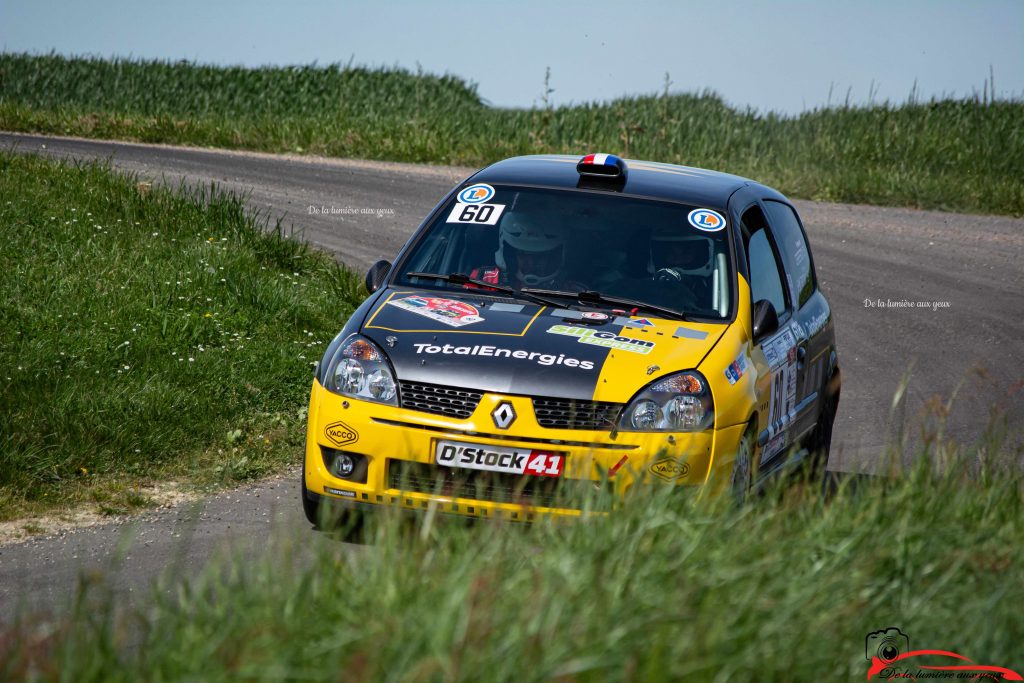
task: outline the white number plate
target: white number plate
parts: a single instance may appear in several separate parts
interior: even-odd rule
[[[436,444],[436,463],[441,466],[489,471],[513,474],[552,477],[561,477],[565,455],[552,452],[519,448],[507,448],[441,440]]]
[[[457,203],[449,215],[446,222],[451,223],[467,223],[481,225],[495,225],[503,211],[506,205],[496,204],[469,204]]]

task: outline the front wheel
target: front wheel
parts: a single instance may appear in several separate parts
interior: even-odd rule
[[[354,508],[317,495],[309,491],[305,485],[304,472],[300,472],[300,492],[304,514],[308,522],[317,530],[339,532],[342,539],[348,542],[362,542],[364,535],[365,514],[363,510]]]
[[[309,523],[316,528],[320,528],[320,498],[310,493],[305,484],[304,469],[300,470],[300,492],[304,514]]]
[[[753,482],[753,465],[755,434],[755,429],[752,423],[744,433],[737,448],[731,480],[731,491],[738,505],[742,505],[746,500],[751,490]]]

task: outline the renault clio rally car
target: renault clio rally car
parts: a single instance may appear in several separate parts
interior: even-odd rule
[[[497,162],[460,183],[435,207],[394,260],[377,262],[366,275],[368,296],[327,349],[312,382],[301,496],[307,518],[316,525],[321,504],[328,499],[355,513],[382,504],[474,516],[529,520],[539,515],[578,515],[580,510],[559,503],[558,490],[603,487],[621,495],[635,486],[657,483],[732,491],[740,500],[764,478],[799,459],[826,461],[840,392],[840,376],[831,308],[817,285],[813,259],[797,212],[782,194],[748,179],[700,169],[593,154],[583,156],[525,156]]]

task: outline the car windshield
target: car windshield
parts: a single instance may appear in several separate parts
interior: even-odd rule
[[[480,191],[463,190],[458,196],[478,201],[467,203],[451,200],[398,266],[400,285],[444,289],[474,288],[485,291],[483,282],[505,288],[577,293],[587,291],[586,306],[603,305],[593,292],[607,298],[642,302],[692,318],[724,319],[729,313],[732,294],[726,233],[719,213],[677,203],[633,198],[605,192],[479,185]],[[428,278],[411,272],[464,277]],[[564,296],[566,307],[580,303]],[[611,308],[630,308],[607,302]]]

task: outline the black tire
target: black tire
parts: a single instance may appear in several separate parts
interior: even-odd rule
[[[821,475],[826,471],[830,453],[830,449],[838,401],[838,393],[825,396],[824,402],[818,422],[808,442],[809,458],[809,473],[813,476]]]
[[[746,501],[753,486],[754,459],[756,440],[755,425],[750,424],[741,438],[734,461],[734,466],[730,481],[731,491],[737,505],[743,505]]]
[[[320,497],[313,494],[306,488],[304,476],[304,466],[300,473],[300,482],[302,506],[307,520],[316,528],[320,529]]]

